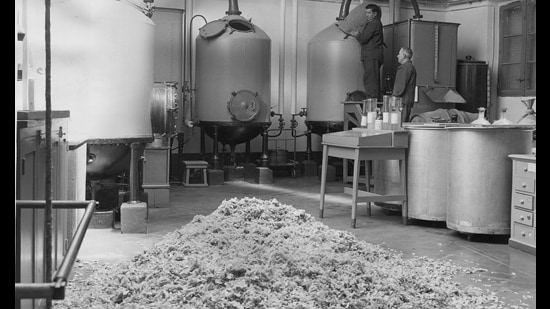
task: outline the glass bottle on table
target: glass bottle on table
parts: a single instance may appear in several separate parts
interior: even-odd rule
[[[401,121],[402,103],[402,97],[392,96],[390,99],[390,109],[391,107],[390,118],[391,130],[400,130],[402,125]]]
[[[376,113],[377,109],[377,99],[375,98],[368,98],[366,99],[367,117],[367,127],[370,129],[374,129],[375,120],[377,115]]]
[[[390,100],[391,96],[389,95],[385,95],[383,96],[382,115],[382,129],[385,130],[391,130],[392,128],[390,120],[391,107],[390,106]]]
[[[365,99],[363,102],[361,115],[360,122],[360,128],[367,128],[368,123],[367,118],[367,103]]]
[[[374,124],[374,129],[377,130],[382,130],[383,119],[383,115],[381,109],[379,108],[377,108],[376,115],[377,115]]]

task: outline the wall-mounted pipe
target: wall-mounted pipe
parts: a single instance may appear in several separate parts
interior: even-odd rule
[[[297,78],[298,64],[297,60],[298,56],[298,1],[293,1],[293,14],[294,32],[293,34],[294,42],[292,58],[292,76],[291,95],[292,93],[291,102],[291,114],[295,113],[297,105],[297,82],[298,82]]]
[[[349,13],[349,9],[351,2],[351,0],[342,0],[342,1],[339,14],[339,16],[335,19],[339,21],[345,19]]]
[[[282,114],[284,110],[284,94],[285,84],[284,86],[285,81],[284,77],[285,71],[285,49],[286,23],[285,19],[286,11],[286,0],[281,0],[281,10],[280,14],[281,22],[280,33],[279,56],[279,87],[278,100],[277,113]]]
[[[421,19],[423,17],[420,13],[420,12],[417,1],[415,0],[411,0],[411,5],[412,3],[413,7],[415,13],[413,17],[413,19]]]
[[[238,4],[238,0],[229,0],[229,8],[227,12],[225,13],[228,15],[241,15],[241,13],[243,12],[239,11]]]

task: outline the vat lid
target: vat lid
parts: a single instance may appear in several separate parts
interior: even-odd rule
[[[205,39],[217,37],[223,33],[227,27],[227,22],[223,20],[217,20],[206,24],[206,25],[199,29],[199,35]]]
[[[228,103],[228,109],[233,119],[244,122],[247,122],[253,120],[259,112],[261,108],[261,101],[257,94],[252,93],[251,91],[245,90],[241,90],[232,93],[232,97]]]

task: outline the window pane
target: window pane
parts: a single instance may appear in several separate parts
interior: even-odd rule
[[[530,62],[536,62],[536,35],[529,35],[527,38],[527,45],[526,49],[527,55],[527,61]]]
[[[502,56],[501,63],[505,64],[514,63],[521,63],[521,57],[522,47],[521,36],[515,36],[511,37],[502,38],[503,42],[502,43]]]
[[[536,90],[536,63],[528,63],[526,67],[526,77],[525,86],[527,90]]]
[[[502,18],[503,26],[502,30],[504,35],[521,35],[522,31],[522,15],[521,2],[517,6],[504,11]]]
[[[516,89],[520,89],[520,83],[519,79],[521,78],[520,74],[521,68],[521,64],[514,64],[512,65],[502,65],[500,70],[501,75],[499,79],[501,89],[510,90]]]
[[[527,5],[527,32],[530,33],[536,33],[536,1],[534,4],[533,1],[529,1]]]

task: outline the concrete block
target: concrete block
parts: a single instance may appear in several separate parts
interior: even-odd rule
[[[245,163],[243,164],[243,168],[244,180],[247,181],[254,181],[256,172],[256,165],[252,163]]]
[[[255,179],[255,183],[259,184],[263,184],[272,183],[273,181],[273,171],[270,169],[266,167],[258,167],[256,168]]]
[[[304,160],[302,163],[301,169],[302,171],[302,175],[307,177],[310,176],[316,176],[318,172],[318,165],[315,161],[311,160]]]
[[[244,179],[244,170],[243,166],[225,166],[224,169],[225,177],[225,181],[245,180]]]
[[[223,170],[209,169],[207,170],[208,184],[211,185],[223,185],[224,183],[224,172]]]
[[[147,233],[147,218],[148,212],[146,203],[139,202],[137,203],[123,203],[121,206],[121,233]]]
[[[149,189],[145,188],[144,191],[148,194],[148,198],[149,202],[146,204],[150,207],[153,207],[157,208],[161,207],[165,207],[169,206],[170,201],[169,196],[169,189],[167,188],[161,188]]]
[[[332,165],[327,165],[327,171],[326,178],[326,182],[332,182],[336,181],[336,167],[335,167]],[[319,181],[321,181],[322,173],[322,166],[321,164],[318,168],[318,177]]]

